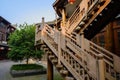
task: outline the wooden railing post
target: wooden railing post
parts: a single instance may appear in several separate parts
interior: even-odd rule
[[[98,80],[105,80],[105,69],[104,56],[101,54],[99,54],[98,57]]]
[[[84,44],[85,46],[84,41],[84,33],[83,32],[79,35],[81,35],[81,47],[83,51],[84,49]]]
[[[77,43],[80,47],[81,46],[80,41],[81,43],[80,39],[80,35],[79,34],[75,35],[77,36]]]
[[[44,18],[43,16],[42,18],[42,25],[43,27],[45,23]]]
[[[44,24],[45,26],[44,22],[44,18],[43,16],[42,21],[41,31],[42,29],[41,33],[41,37],[40,35],[41,39],[41,44],[43,42],[45,33],[44,32],[44,26],[45,28]]]
[[[59,30],[58,35],[58,64],[60,64],[61,52],[61,32]]]
[[[66,21],[66,16],[65,9],[62,9],[62,27],[65,27]]]

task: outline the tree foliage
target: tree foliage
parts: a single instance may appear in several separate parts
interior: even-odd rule
[[[43,53],[44,52],[40,50],[36,50],[34,46],[35,34],[35,29],[34,25],[30,25],[24,24],[25,25],[20,25],[19,29],[20,27],[20,29],[17,30],[9,36],[9,40],[8,43],[11,48],[10,52],[8,53],[8,57],[13,60],[16,61],[20,60],[27,59],[27,63],[28,61],[28,59],[31,58],[41,58],[41,57]]]

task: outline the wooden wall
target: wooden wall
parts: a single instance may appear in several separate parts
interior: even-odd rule
[[[103,30],[92,39],[93,42],[101,46],[114,53],[120,56],[120,18],[116,19],[108,24]]]

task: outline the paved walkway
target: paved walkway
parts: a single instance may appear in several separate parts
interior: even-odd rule
[[[0,80],[47,80],[46,76],[47,78],[47,75],[40,75],[30,76],[20,77],[14,78],[10,75],[9,71],[10,73],[10,67],[14,64],[19,64],[16,62],[17,63],[7,60],[2,60],[4,61],[0,61]]]

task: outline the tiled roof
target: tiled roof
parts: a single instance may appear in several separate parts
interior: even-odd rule
[[[6,24],[12,24],[9,22],[1,16],[0,17],[0,22],[2,22]]]

